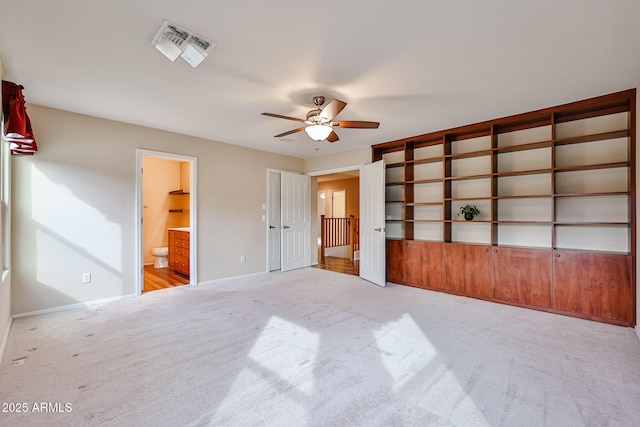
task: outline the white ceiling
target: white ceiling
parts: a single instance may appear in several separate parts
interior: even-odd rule
[[[299,157],[325,155],[396,139],[552,106],[638,86],[640,79],[640,0],[484,0],[437,1],[433,0],[326,0],[316,3],[288,0],[183,1],[135,0],[88,1],[84,0],[0,0],[0,53],[8,79],[25,86],[26,102]],[[298,127],[299,123],[261,116],[262,111],[304,118],[315,94],[349,103],[337,119],[381,121],[379,130],[338,129],[340,140],[334,144],[313,142],[301,131],[285,142],[272,136]],[[149,44],[164,18],[217,42],[207,59],[195,70],[180,58],[173,64]]]

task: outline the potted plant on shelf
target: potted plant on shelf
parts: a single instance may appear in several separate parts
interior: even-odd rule
[[[475,205],[471,205],[467,204],[467,205],[460,207],[458,215],[464,215],[465,220],[473,220],[474,216],[481,214],[479,210]]]

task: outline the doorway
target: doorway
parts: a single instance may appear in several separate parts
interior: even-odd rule
[[[197,285],[196,274],[196,208],[196,158],[174,154],[144,150],[137,150],[138,177],[137,182],[137,214],[138,218],[137,247],[138,268],[137,295],[151,291],[189,284]]]
[[[359,169],[347,171],[322,175],[317,176],[318,205],[317,210],[318,225],[317,229],[318,253],[318,261],[317,268],[359,276]]]
[[[294,261],[297,253],[301,264],[292,268],[313,265],[317,268],[316,253],[311,257],[311,240],[308,231],[311,224],[311,209],[309,205],[311,201],[320,203],[321,196],[317,196],[316,192],[319,176],[348,172],[359,177],[357,195],[359,207],[357,217],[361,217],[363,224],[358,228],[362,230],[363,249],[361,257],[356,261],[363,260],[362,269],[358,264],[358,276],[380,286],[385,286],[385,180],[384,161],[379,161],[372,164],[340,168],[326,171],[310,172],[307,176],[279,171],[267,171],[267,204],[271,203],[280,194],[280,223],[272,222],[268,217],[266,222],[267,240],[267,272],[270,268],[271,246],[270,230],[280,228],[281,265],[283,271],[286,271],[288,254]],[[304,218],[308,224],[296,231],[282,232],[288,227],[289,217]],[[272,190],[271,182],[273,172],[281,177],[280,193]],[[310,191],[311,184],[314,188],[313,200]],[[318,206],[313,210],[318,217]],[[311,183],[309,177],[314,177]],[[313,236],[317,236],[315,229]],[[267,209],[265,204],[262,209]]]

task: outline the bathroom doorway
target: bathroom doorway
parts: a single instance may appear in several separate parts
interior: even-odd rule
[[[139,266],[139,277],[137,285],[137,295],[151,291],[189,284],[196,284],[195,275],[195,236],[195,203],[196,199],[195,188],[195,158],[166,153],[138,150],[138,189],[137,200],[139,225],[137,250]]]

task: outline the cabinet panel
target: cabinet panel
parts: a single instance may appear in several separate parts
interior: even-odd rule
[[[485,246],[466,245],[458,244],[444,244],[444,273],[443,288],[447,290],[478,296],[489,297],[491,284],[490,273],[491,254],[489,248]]]
[[[434,242],[425,242],[407,241],[405,244],[405,251],[404,255],[405,265],[405,283],[421,287],[442,288],[442,243]]]
[[[188,276],[189,274],[189,256],[190,232],[171,230],[168,232],[169,240],[169,266],[177,272],[182,273]]]
[[[552,250],[513,248],[493,248],[492,261],[493,285],[493,297],[497,299],[538,306],[551,307]]]
[[[553,263],[554,285],[554,308],[595,316],[627,322],[631,322],[633,318],[632,257],[628,255],[584,253],[565,251],[554,251]]]
[[[404,279],[404,255],[403,240],[386,240],[386,280],[389,282],[398,283],[402,283]]]

